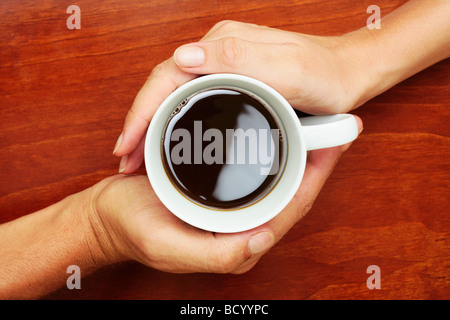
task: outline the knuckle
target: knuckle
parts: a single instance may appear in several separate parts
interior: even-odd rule
[[[131,123],[135,123],[135,121],[142,121],[149,122],[150,120],[150,119],[144,116],[132,108],[127,112],[126,120],[127,119]],[[127,126],[130,124],[126,123]]]
[[[217,272],[225,274],[226,273],[231,273],[236,267],[236,258],[231,255],[222,255],[218,265],[216,266],[217,268]]]
[[[167,73],[168,70],[167,61],[168,60],[164,61],[155,66],[149,76],[148,79],[156,78],[162,76]]]
[[[209,259],[209,271],[216,273],[224,274],[231,273],[241,264],[241,260],[237,252],[235,252],[225,249],[215,252],[214,256]]]
[[[246,52],[245,42],[239,38],[233,37],[225,37],[220,42],[220,56],[223,64],[231,67],[237,65],[241,61],[245,60]]]
[[[313,200],[311,201],[307,201],[302,207],[297,210],[296,211],[296,216],[295,221],[297,222],[304,218],[308,212],[312,209],[314,201]]]
[[[216,32],[226,32],[236,28],[235,27],[239,24],[239,22],[231,20],[223,20],[218,22],[213,26],[212,30],[213,30]]]
[[[249,264],[241,266],[231,272],[233,274],[240,275],[248,272],[258,263],[259,259]]]
[[[315,201],[315,197],[305,196],[301,196],[298,192],[294,195],[293,202],[294,203],[293,210],[293,223],[296,223],[306,216],[306,215],[312,208]]]

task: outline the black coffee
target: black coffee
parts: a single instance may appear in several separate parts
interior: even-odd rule
[[[248,205],[262,198],[276,182],[280,173],[283,155],[282,132],[277,120],[260,99],[239,89],[229,88],[215,88],[199,92],[183,101],[174,111],[166,126],[163,138],[163,161],[166,172],[176,188],[193,201],[212,208],[230,209]]]

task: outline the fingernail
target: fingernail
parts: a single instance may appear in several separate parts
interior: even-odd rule
[[[271,233],[267,232],[261,232],[251,237],[248,242],[248,248],[251,254],[253,255],[267,250],[273,245],[274,241],[274,237]]]
[[[126,168],[128,160],[128,156],[126,155],[122,157],[120,162],[119,169],[119,173],[122,173]]]
[[[114,148],[113,154],[115,154],[116,150],[117,151],[121,144],[123,137],[123,132],[122,132],[117,140],[117,141]]]
[[[195,46],[184,46],[177,49],[174,54],[174,58],[177,65],[184,67],[198,67],[202,65],[205,61],[205,53],[203,49],[199,47]]]

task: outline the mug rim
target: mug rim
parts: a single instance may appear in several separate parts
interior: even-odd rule
[[[163,204],[176,216],[182,220],[198,228],[214,232],[226,233],[243,231],[252,229],[270,220],[283,210],[295,194],[301,182],[306,164],[306,147],[300,121],[290,105],[276,90],[260,81],[246,76],[231,74],[213,74],[199,77],[182,85],[171,93],[163,102],[156,111],[148,128],[145,141],[144,154],[147,175],[154,191]],[[244,207],[224,210],[205,207],[198,204],[187,198],[179,191],[170,179],[164,168],[161,150],[163,131],[173,109],[185,98],[195,92],[220,85],[237,87],[251,92],[265,101],[278,115],[285,128],[287,150],[284,169],[276,184],[266,195],[256,202]]]

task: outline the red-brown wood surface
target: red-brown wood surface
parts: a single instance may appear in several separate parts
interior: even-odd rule
[[[81,290],[60,289],[47,298],[54,299],[319,299],[450,299],[450,125],[450,62],[446,60],[427,69],[372,100],[354,112],[364,120],[365,128],[361,136],[342,158],[321,192],[311,211],[251,271],[241,275],[189,274],[184,275],[163,273],[133,262],[107,267],[83,279]],[[215,1],[135,0],[75,1],[81,9],[81,30],[68,30],[66,25],[68,1],[51,0],[0,1],[0,103],[1,109],[0,148],[2,168],[0,172],[0,222],[9,221],[52,204],[117,172],[118,160],[112,154],[114,143],[120,133],[124,118],[136,94],[155,65],[169,57],[179,45],[200,39],[218,20],[229,19],[265,25],[298,32],[322,35],[337,35],[362,27],[369,15],[365,12],[372,0]],[[377,264],[381,270],[381,290],[368,290],[366,268]],[[403,4],[406,0],[377,0],[383,16]]]

